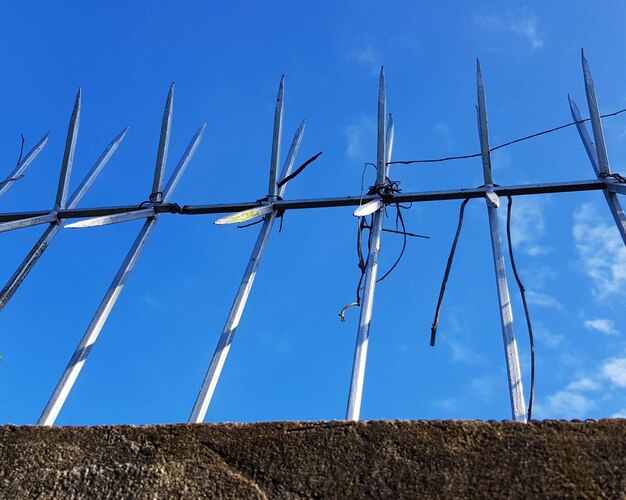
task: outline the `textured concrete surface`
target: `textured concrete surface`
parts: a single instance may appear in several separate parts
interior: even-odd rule
[[[626,420],[601,420],[597,422],[543,421],[526,425],[505,422],[439,421],[395,421],[298,423],[294,422],[248,424],[81,427],[51,428],[0,426],[0,497],[6,498],[361,498],[626,498]]]

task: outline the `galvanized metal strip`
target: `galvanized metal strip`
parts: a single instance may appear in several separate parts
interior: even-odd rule
[[[150,236],[156,225],[158,219],[154,217],[146,221],[112,282],[78,346],[63,373],[51,397],[36,424],[48,426],[53,425],[73,386],[112,309]]]
[[[61,229],[62,225],[53,223],[47,228],[20,265],[8,281],[0,292],[0,312],[5,307],[26,277],[50,243]]]
[[[7,179],[0,184],[0,197],[2,197],[18,179],[22,177],[29,166],[46,145],[49,138],[49,131],[25,156],[7,178]]]
[[[118,271],[72,357],[36,425],[53,425],[66,399],[105,323],[121,292],[157,223],[159,214],[147,219]],[[166,194],[171,196],[196,149],[202,136],[203,125],[194,136],[179,163],[168,184],[169,188]]]
[[[266,215],[230,311],[216,348],[203,381],[189,418],[189,423],[200,423],[204,421],[223,368],[249,296],[278,212],[274,211],[270,214]],[[297,131],[292,142],[283,170],[281,178],[286,178],[290,173],[300,146],[306,123],[304,120]],[[284,192],[286,185],[282,185],[279,191],[281,196]]]
[[[513,421],[526,422],[525,406],[518,352],[513,329],[513,318],[505,267],[496,205],[487,199],[487,207],[490,230],[493,257],[503,337],[511,406]],[[485,184],[490,188],[493,183],[489,143],[485,90],[479,61],[477,61],[477,89],[479,134]]]
[[[81,106],[82,92],[79,87],[75,100],[72,114],[70,120],[62,164],[55,204],[55,209],[59,209],[66,208],[66,203],[74,157],[79,127]]]
[[[53,211],[44,215],[7,222],[0,223],[0,232],[5,232],[24,228],[47,223],[57,220],[57,214]]]
[[[346,420],[359,420],[361,408],[370,331],[376,283],[384,213],[384,207],[377,210],[373,215],[370,244],[365,273],[363,296],[360,307],[360,313],[351,380],[346,413]],[[386,113],[386,97],[384,71],[381,67],[379,84],[377,134],[377,186],[383,186],[387,174],[390,157],[386,152],[387,148],[391,152],[393,144],[386,145],[386,135],[393,141],[393,130],[387,132],[385,127]]]

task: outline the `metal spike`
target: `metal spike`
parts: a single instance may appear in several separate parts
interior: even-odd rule
[[[275,111],[272,146],[268,195],[269,201],[273,201],[276,199],[277,187],[277,181],[276,183],[278,165],[280,160],[280,146],[282,138],[282,131],[284,107],[284,75],[282,75],[280,82]]]
[[[384,203],[380,199],[376,199],[362,205],[356,209],[352,214],[356,217],[364,217],[369,215],[384,207]]]
[[[0,292],[0,311],[4,308],[43,253],[60,230],[63,224],[57,220],[56,215],[48,220],[42,222],[52,222],[51,226],[47,229],[42,236],[33,247],[15,272]],[[110,143],[79,186],[72,195],[68,202],[68,208],[74,210],[119,146],[128,131],[127,127]]]
[[[598,169],[602,174],[606,174],[610,173],[609,161],[602,126],[599,109],[592,77],[584,51],[585,50],[581,50],[581,55],[584,79],[586,93],[595,143]]]
[[[53,425],[66,399],[105,323],[134,267],[157,223],[159,213],[145,222],[136,239],[118,271],[80,342],[68,364],[51,397],[38,420],[37,425]],[[168,184],[166,191],[166,196],[171,196],[180,178],[197,147],[203,131],[204,125],[195,135],[180,161]]]
[[[598,161],[597,152],[585,125],[582,121],[582,118],[579,110],[572,97],[568,95],[569,104],[572,116],[575,122],[580,137],[597,177],[601,179],[602,172],[599,166]],[[625,245],[626,245],[626,216],[619,200],[615,193],[603,190],[608,205],[620,234]],[[615,184],[615,186],[624,186],[621,184]]]
[[[83,220],[69,224],[64,227],[67,229],[73,229],[105,226],[123,222],[155,216],[154,208],[147,208],[145,209],[132,211],[118,214],[102,216]]]
[[[598,166],[597,152],[596,151],[595,146],[589,134],[585,125],[582,121],[582,117],[578,107],[572,97],[568,93],[568,98],[571,114],[575,122],[581,122],[581,123],[576,123],[576,127],[588,157],[597,176],[599,176],[601,172]]]
[[[0,184],[0,197],[2,197],[18,179],[22,177],[28,167],[46,145],[49,138],[49,131],[27,154],[7,178],[7,179]]]
[[[217,225],[238,224],[259,217],[267,215],[274,211],[273,204],[265,205],[245,210],[220,218],[213,223]]]
[[[206,126],[206,122],[198,129],[190,141],[187,148],[183,154],[163,191],[163,203],[168,203],[170,200],[173,193],[181,179],[188,165],[196,151],[202,139]]]
[[[373,215],[367,266],[365,272],[363,297],[361,303],[359,322],[349,394],[346,415],[346,420],[359,420],[360,414],[371,322],[373,311],[373,305],[377,274],[384,214],[384,208],[379,208]],[[385,144],[386,136],[385,124],[386,116],[386,99],[384,70],[381,66],[379,85],[377,135],[377,186],[383,186],[388,170],[388,163],[391,157],[386,151],[391,144]],[[388,132],[387,136],[393,141],[393,127]]]
[[[172,83],[169,90],[164,110],[162,121],[158,150],[153,183],[150,201],[154,202],[159,201],[158,197],[162,190],[165,169],[169,145],[172,117],[174,93],[174,83]]]
[[[496,203],[494,199],[489,200],[489,191],[486,191],[486,198],[494,264],[505,353],[512,414],[513,421],[526,422],[525,406],[518,352],[513,329],[513,319],[503,254]],[[485,185],[489,188],[493,187],[487,118],[485,91],[480,64],[477,59],[477,83],[478,117],[479,133]]]
[[[281,172],[280,179],[283,180],[291,174],[297,153],[301,144],[307,121],[303,120],[300,125],[295,134],[288,152],[287,159]],[[278,196],[282,197],[286,188],[286,184],[283,184],[278,190]]]
[[[199,423],[204,421],[207,412],[237,329],[248,299],[277,215],[276,210],[266,215],[244,274],[216,348],[189,418],[189,423]],[[290,174],[302,139],[306,122],[303,121],[295,134],[281,177],[284,178]],[[282,185],[280,193],[284,193],[286,185]]]
[[[119,134],[114,138],[101,155],[79,186],[74,192],[67,203],[67,208],[71,209],[75,208],[90,188],[93,183],[116,151],[125,137],[129,129],[127,127]]]
[[[388,164],[391,160],[394,141],[394,136],[395,130],[393,116],[390,112],[389,114],[387,127],[386,142],[386,163]],[[388,177],[389,173],[389,165],[386,165],[386,171],[385,176]]]
[[[75,100],[72,114],[70,120],[62,164],[59,182],[55,204],[55,209],[61,209],[66,208],[66,203],[75,151],[79,127],[82,93],[79,87]]]
[[[384,184],[387,171],[387,156],[385,152],[385,122],[387,112],[384,68],[381,66],[379,81],[378,108],[377,139],[377,177],[376,184],[380,186],[380,185]]]

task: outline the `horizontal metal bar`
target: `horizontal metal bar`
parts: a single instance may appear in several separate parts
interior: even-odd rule
[[[513,196],[570,192],[610,189],[615,183],[600,179],[594,180],[539,184],[504,186],[495,186],[489,189],[499,196]],[[386,203],[401,203],[452,200],[470,198],[484,198],[488,188],[481,188],[405,193],[401,193],[386,199]],[[155,213],[179,213],[185,215],[215,214],[236,212],[260,206],[258,201],[235,203],[195,205],[186,205],[182,207],[168,203],[153,205]],[[274,202],[275,208],[279,210],[289,210],[332,207],[357,206],[379,198],[377,195],[292,200],[283,200]],[[110,215],[141,210],[147,207],[136,205],[124,205],[124,206],[66,209],[55,211],[58,219],[74,219]],[[4,213],[0,214],[0,222],[6,222],[48,215],[52,211],[39,211]]]
[[[605,189],[607,183],[603,180],[589,180],[560,183],[553,183],[511,186],[495,186],[489,190],[500,196],[511,196],[597,190]],[[488,189],[481,186],[481,188],[405,193],[397,194],[385,200],[390,203],[397,203],[437,201],[471,198],[483,198]],[[289,210],[313,208],[352,206],[357,206],[379,198],[378,195],[366,195],[329,198],[275,201],[274,206],[280,210]],[[233,212],[259,206],[259,202],[255,202],[212,205],[187,205],[182,207],[181,213],[190,215]]]
[[[607,182],[607,190],[614,193],[625,194],[626,194],[626,184],[622,183],[614,182]]]

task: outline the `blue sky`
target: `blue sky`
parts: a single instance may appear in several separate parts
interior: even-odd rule
[[[388,106],[396,121],[394,160],[447,156],[479,152],[475,112],[475,58],[481,59],[487,94],[492,145],[570,121],[566,94],[571,93],[586,117],[580,58],[581,46],[588,54],[602,113],[626,108],[624,2],[546,2],[334,2],[10,2],[0,8],[0,50],[3,66],[0,177],[8,176],[18,156],[20,132],[30,147],[49,129],[51,140],[27,173],[0,201],[0,212],[52,207],[73,98],[79,85],[83,90],[83,107],[71,192],[115,135],[129,125],[127,138],[79,206],[138,204],[150,194],[162,109],[170,82],[177,83],[167,177],[196,129],[206,121],[205,137],[172,200],[182,205],[254,200],[266,194],[275,99],[280,75],[286,74],[283,158],[300,120],[309,120],[297,164],[321,150],[325,154],[287,187],[287,199],[359,194],[364,162],[375,161],[376,98],[380,64],[386,67]],[[431,240],[412,240],[397,271],[377,287],[362,411],[363,419],[507,419],[510,411],[485,203],[470,201],[442,313],[436,348],[429,347],[430,327],[448,251],[455,230],[459,201],[416,204],[405,215],[408,231],[430,235]],[[260,227],[241,229],[213,226],[214,216],[163,216],[57,420],[58,425],[186,422]],[[355,252],[356,221],[348,208],[289,212],[281,234],[275,228],[206,421],[319,420],[344,418],[358,319],[354,308],[342,324],[336,314],[352,300],[359,274]],[[626,253],[601,193],[591,192],[517,198],[514,203],[513,235],[518,267],[527,288],[536,334],[536,418],[596,418],[626,415],[626,330],[622,313],[626,300]],[[0,316],[0,423],[34,424],[142,223],[134,222],[95,229],[61,232]],[[500,185],[590,179],[595,176],[574,128],[568,129],[494,153],[494,181]],[[483,183],[480,158],[441,164],[393,167],[391,175],[405,191],[474,187]],[[43,230],[42,226],[4,234],[0,281],[6,282]],[[626,118],[621,115],[603,123],[614,171],[626,155]],[[529,350],[520,301],[510,276],[515,325],[527,395],[529,387]],[[392,264],[401,246],[401,237],[384,234],[380,270]],[[366,183],[375,182],[371,168]]]

